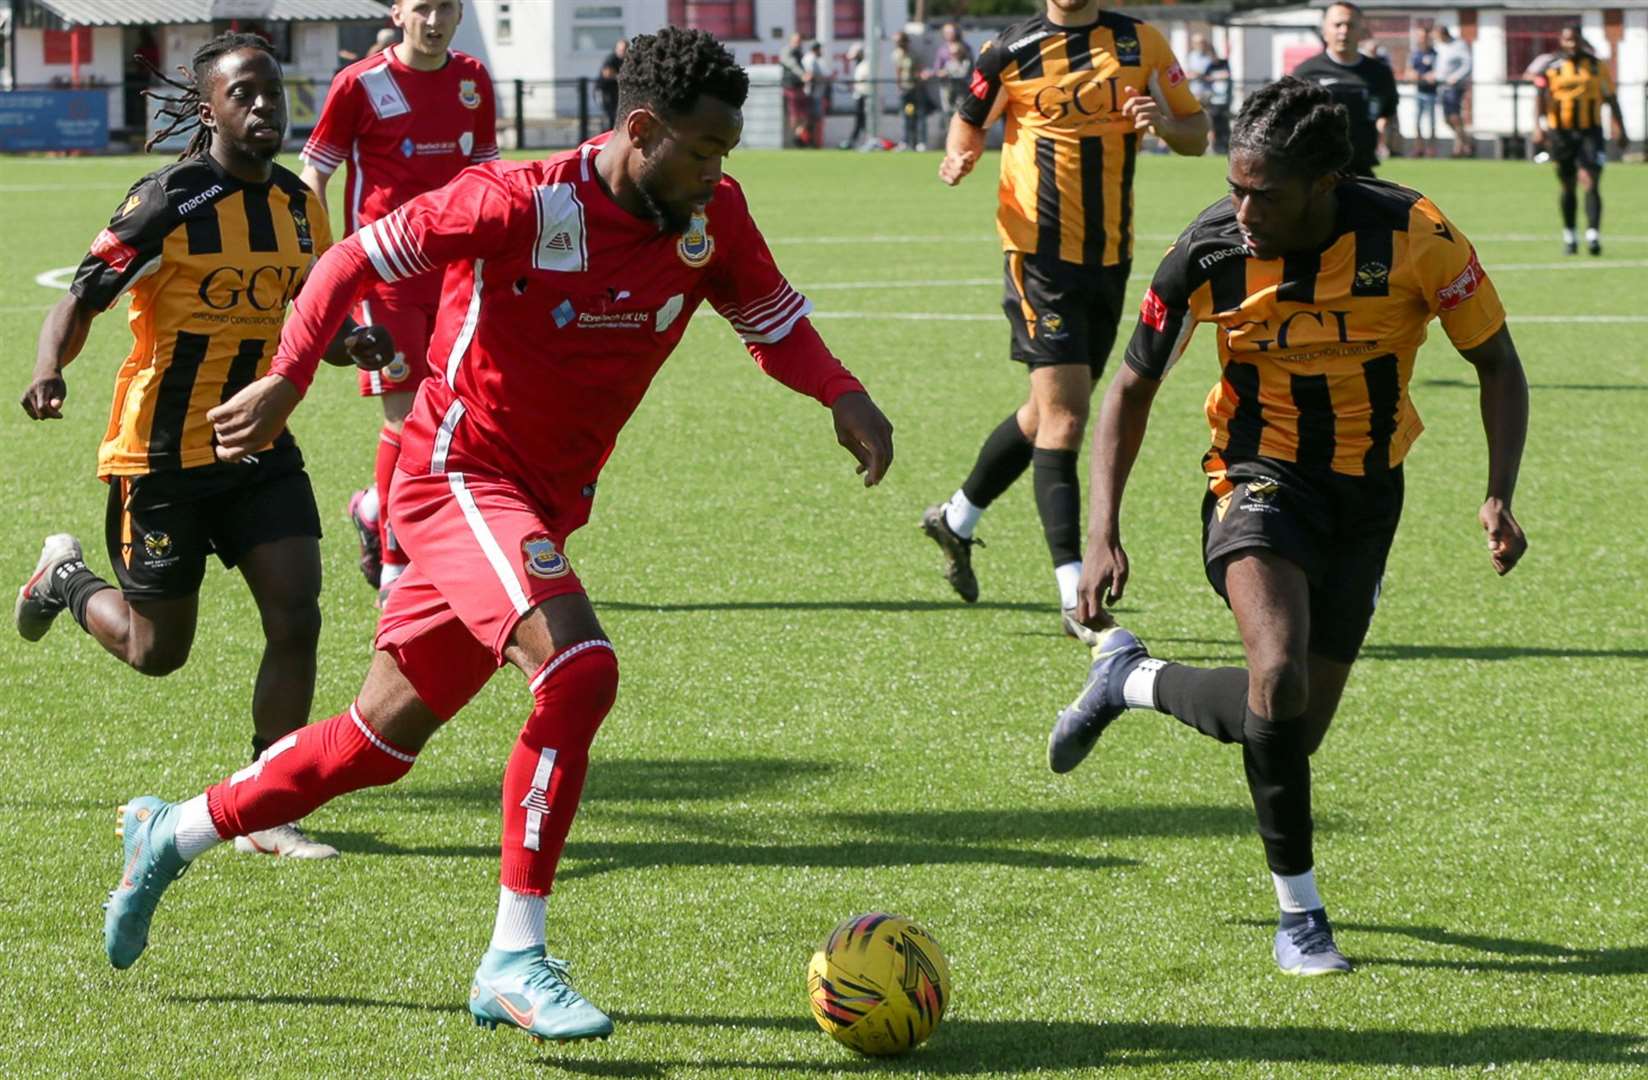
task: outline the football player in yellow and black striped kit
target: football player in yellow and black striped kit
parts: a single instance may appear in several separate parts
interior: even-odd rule
[[[1590,255],[1601,255],[1600,227],[1602,206],[1599,183],[1607,154],[1601,119],[1604,104],[1611,110],[1614,136],[1622,151],[1629,143],[1610,67],[1589,50],[1577,24],[1564,27],[1560,36],[1560,55],[1535,80],[1538,91],[1534,145],[1548,152],[1557,167],[1565,253],[1578,253],[1576,185],[1584,190],[1587,222],[1586,241]]]
[[[92,320],[130,291],[133,346],[118,372],[111,413],[98,456],[98,474],[108,485],[106,535],[118,589],[88,569],[79,541],[65,532],[49,537],[33,574],[20,590],[14,616],[22,637],[38,641],[64,609],[109,652],[144,674],[163,676],[183,666],[194,640],[200,586],[209,554],[242,572],[259,608],[266,644],[253,695],[254,757],[307,721],[315,677],[321,571],[318,515],[301,454],[288,431],[244,463],[217,462],[209,412],[264,373],[272,360],[288,304],[331,239],[325,209],[294,174],[274,163],[286,132],[282,71],[263,37],[224,33],[194,53],[192,82],[172,81],[180,95],[160,99],[174,131],[199,124],[181,160],[138,181],[93,244],[65,298],[48,313],[40,334],[33,380],[21,403],[34,420],[60,419],[67,391],[62,370],[83,349]],[[314,858],[337,854],[288,825],[254,835],[242,849]],[[333,343],[331,361],[380,367],[394,350],[383,333],[364,331]]]
[[[997,226],[1005,253],[1005,312],[1011,328],[1011,358],[1029,367],[1030,395],[987,436],[971,473],[948,502],[927,508],[921,526],[945,554],[947,580],[966,602],[976,601],[979,587],[970,562],[975,527],[982,512],[1032,464],[1036,501],[1059,587],[1065,632],[1080,637],[1082,630],[1071,617],[1080,569],[1080,488],[1075,465],[1092,395],[1115,339],[1133,252],[1134,169],[1144,134],[1154,133],[1178,154],[1195,156],[1205,152],[1210,125],[1162,33],[1142,21],[1100,8],[1097,0],[1048,0],[1045,12],[1011,27],[980,51],[970,83],[950,124],[940,179],[954,186],[972,170],[984,147],[986,129],[1001,115],[1006,117],[998,196]]]
[[[1403,500],[1403,458],[1423,428],[1407,390],[1432,318],[1478,375],[1488,451],[1487,497],[1478,511],[1494,571],[1508,574],[1527,547],[1511,506],[1529,417],[1527,384],[1499,299],[1469,240],[1427,197],[1394,184],[1342,175],[1352,153],[1344,107],[1318,85],[1288,77],[1251,95],[1233,127],[1228,176],[1231,196],[1208,208],[1184,231],[1157,268],[1122,368],[1107,393],[1094,435],[1092,523],[1080,586],[1078,617],[1120,598],[1130,575],[1118,514],[1159,382],[1182,354],[1196,324],[1212,324],[1221,373],[1205,404],[1213,441],[1204,457],[1203,554],[1209,581],[1235,615],[1248,666],[1203,669],[1154,659],[1128,630],[1111,628],[1096,643],[1087,685],[1053,727],[1047,753],[1054,772],[1068,772],[1086,757],[1107,725],[1128,708],[1155,708],[1220,741],[1239,744],[1281,915],[1272,948],[1276,962],[1288,974],[1328,974],[1351,969],[1335,942],[1314,877],[1309,759],[1328,729],[1372,618]]]

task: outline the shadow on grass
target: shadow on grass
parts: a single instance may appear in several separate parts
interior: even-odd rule
[[[1341,929],[1361,933],[1399,935],[1438,945],[1470,949],[1502,957],[1461,959],[1368,957],[1359,959],[1362,964],[1448,970],[1482,970],[1499,972],[1588,976],[1648,975],[1648,945],[1607,948],[1577,948],[1537,941],[1454,932],[1440,927],[1339,923]]]
[[[1648,391],[1648,384],[1632,383],[1599,384],[1589,383],[1529,383],[1529,390],[1596,391]],[[1480,388],[1478,382],[1449,378],[1418,380],[1418,385],[1427,387],[1476,390]]]
[[[950,1019],[927,1046],[900,1059],[862,1059],[843,1052],[833,1060],[747,1059],[573,1060],[547,1056],[541,1064],[583,1076],[660,1077],[676,1066],[725,1072],[775,1070],[824,1073],[957,1075],[1093,1067],[1147,1067],[1184,1063],[1303,1063],[1401,1068],[1467,1068],[1506,1064],[1568,1063],[1648,1066],[1648,1053],[1639,1048],[1647,1036],[1567,1028],[1492,1026],[1455,1031],[1375,1030],[1303,1026],[1247,1026],[1203,1024],[995,1021]],[[461,1001],[438,1005],[349,996],[285,994],[170,995],[166,1000],[188,1004],[243,1004],[332,1008],[381,1009],[436,1013],[461,1011]],[[613,1012],[620,1048],[626,1025],[778,1029],[817,1039],[826,1038],[807,1015],[776,1017],[633,1013]]]
[[[667,867],[738,867],[861,868],[980,864],[1042,869],[1103,869],[1138,865],[1136,860],[1105,856],[1080,856],[1029,849],[924,841],[849,841],[825,844],[766,844],[755,842],[712,842],[685,840],[654,842],[569,842],[557,881],[575,880],[615,871]],[[403,846],[382,839],[372,832],[326,832],[326,840],[342,852],[391,856],[497,858],[499,849],[493,845],[453,845]]]
[[[1021,612],[1045,612],[1051,610],[1047,604],[1027,602],[987,601],[965,604],[955,600],[866,600],[798,601],[772,600],[730,601],[708,601],[681,603],[658,603],[623,601],[593,601],[597,610],[673,613],[715,611],[814,611],[823,612],[842,611],[896,613],[978,610]]]
[[[682,801],[739,799],[767,791],[790,787],[801,781],[823,777],[839,768],[831,763],[775,758],[747,757],[707,759],[599,760],[591,767],[582,797],[583,802],[610,801]],[[477,803],[496,808],[501,798],[502,761],[498,764],[498,779],[469,781],[409,789],[399,788],[362,792],[364,799],[390,799],[398,803],[417,800],[434,802]]]
[[[826,814],[823,819],[856,829],[917,840],[924,837],[941,836],[952,842],[1003,840],[1009,841],[1102,839],[1106,838],[1244,836],[1254,829],[1252,810],[1237,806],[1139,806],[1086,807],[1066,810],[1022,810],[1008,809],[840,812]]]
[[[1529,645],[1412,644],[1376,643],[1363,646],[1358,658],[1380,660],[1459,660],[1502,661],[1545,658],[1568,659],[1648,659],[1648,649],[1603,649]],[[1236,657],[1242,654],[1239,640],[1173,637],[1150,637],[1152,643],[1223,646],[1229,648]],[[1196,659],[1174,655],[1172,650],[1161,649],[1163,660]]]

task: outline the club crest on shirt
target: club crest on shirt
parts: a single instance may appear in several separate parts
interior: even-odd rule
[[[310,223],[306,215],[302,210],[294,208],[291,211],[291,216],[301,252],[308,254],[313,253],[313,241]]]
[[[478,92],[476,80],[465,79],[459,81],[459,101],[465,107],[472,110],[478,108],[481,103],[481,98]]]
[[[1359,266],[1356,272],[1356,284],[1365,289],[1374,289],[1383,288],[1388,284],[1389,268],[1384,262],[1370,261]]]
[[[1141,46],[1137,37],[1129,35],[1124,37],[1118,36],[1115,40],[1116,55],[1118,63],[1124,66],[1139,66],[1141,62]]]
[[[570,566],[565,556],[559,553],[553,540],[546,536],[541,535],[525,538],[522,543],[525,567],[529,574],[540,578],[551,579],[563,576],[570,571]]]
[[[707,231],[707,217],[703,212],[694,214],[688,227],[678,243],[678,253],[683,263],[692,268],[700,268],[707,264],[713,255],[714,241]]]

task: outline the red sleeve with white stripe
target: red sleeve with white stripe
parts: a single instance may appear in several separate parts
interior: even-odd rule
[[[322,355],[343,325],[345,317],[371,279],[372,271],[356,234],[329,248],[311,270],[293,303],[291,312],[285,322],[269,373],[283,377],[305,394],[311,384]]]
[[[497,109],[495,87],[484,67],[479,67],[477,82],[482,101],[476,127],[475,138],[471,161],[477,163],[499,160],[500,156],[496,135]]]
[[[845,393],[861,392],[864,388],[830,352],[806,317],[813,310],[810,301],[789,284],[778,268],[737,187],[729,184],[716,198],[732,205],[721,222],[732,226],[720,242],[726,244],[711,277],[708,297],[715,308],[734,328],[762,370],[785,385],[828,406]]]
[[[469,168],[444,187],[418,196],[356,232],[372,267],[380,279],[390,283],[433,271],[449,262],[491,257],[504,253],[511,244],[511,221],[516,215],[511,197],[494,164]],[[524,226],[528,240],[537,222]]]
[[[341,71],[333,80],[318,120],[300,154],[302,160],[327,176],[342,166],[351,153],[358,127],[360,112],[360,97],[353,75]]]

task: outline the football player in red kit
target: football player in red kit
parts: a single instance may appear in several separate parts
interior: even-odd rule
[[[472,56],[447,48],[463,15],[462,0],[394,0],[389,17],[403,31],[400,43],[345,68],[334,78],[320,117],[303,150],[302,179],[324,203],[329,177],[347,162],[344,233],[355,233],[414,197],[445,185],[470,164],[498,160],[494,88],[485,66]],[[406,567],[406,558],[382,512],[399,455],[402,425],[427,370],[427,350],[440,297],[441,274],[430,274],[377,283],[360,296],[353,316],[361,326],[385,326],[397,346],[397,356],[388,367],[360,374],[361,394],[381,398],[384,416],[376,457],[375,484],[353,495],[347,511],[361,538],[361,571],[382,596]]]
[[[294,820],[338,795],[404,777],[427,739],[507,662],[525,673],[535,702],[504,772],[501,890],[493,937],[470,988],[470,1009],[478,1024],[515,1026],[543,1039],[605,1037],[612,1022],[567,983],[565,964],[545,954],[545,901],[583,786],[590,744],[617,691],[618,663],[563,546],[589,515],[597,477],[623,426],[704,300],[733,325],[764,372],[831,408],[837,439],[856,457],[866,485],[880,482],[893,457],[891,427],[856,379],[831,355],[807,318],[812,307],[780,274],[735,182],[722,174],[722,161],[740,139],[748,78],[722,46],[702,31],[668,28],[633,40],[620,80],[620,123],[615,131],[549,160],[481,166],[372,223],[320,260],[288,323],[269,376],[212,412],[222,454],[232,459],[263,443],[297,406],[320,352],[362,288],[445,266],[443,296],[429,357],[440,376],[424,381],[409,417],[389,514],[413,564],[387,598],[365,687],[345,711],[287,736],[254,765],[180,804],[145,795],[122,808],[127,868],[107,907],[105,947],[116,968],[133,964],[147,944],[149,924],[162,891],[205,849],[266,823]]]

